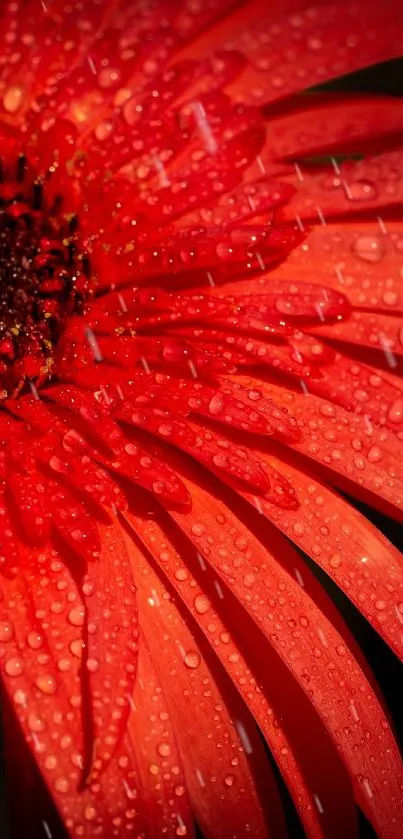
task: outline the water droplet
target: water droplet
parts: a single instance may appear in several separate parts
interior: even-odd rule
[[[397,293],[391,290],[390,290],[388,291],[387,291],[383,294],[382,299],[383,303],[388,306],[395,306],[398,301],[398,297]]]
[[[184,658],[184,664],[191,669],[195,669],[199,666],[201,659],[199,653],[196,651],[186,651]]]
[[[334,406],[330,403],[323,403],[320,407],[320,412],[323,416],[328,417],[332,417],[336,416],[336,410]]]
[[[217,393],[210,400],[208,408],[209,412],[213,415],[217,415],[221,413],[224,409],[225,405],[223,397]]]
[[[28,695],[26,691],[20,689],[16,691],[15,692],[13,696],[14,701],[17,705],[21,705],[22,707],[26,707],[28,702]]]
[[[5,92],[3,98],[3,104],[4,108],[8,113],[13,114],[17,112],[21,107],[23,103],[25,91],[23,87],[15,85],[8,88]]]
[[[168,743],[164,742],[163,742],[158,745],[157,750],[158,754],[163,757],[169,757],[171,753],[171,747]]]
[[[57,665],[60,672],[66,672],[70,669],[71,665],[71,661],[67,658],[63,658],[58,660]]]
[[[235,781],[235,776],[232,774],[227,774],[224,778],[224,782],[226,786],[230,787],[233,786],[233,785]]]
[[[91,673],[95,673],[99,668],[99,662],[97,659],[93,658],[89,658],[86,663],[87,668]]]
[[[329,562],[330,566],[335,569],[339,568],[341,566],[342,562],[340,555],[336,554],[335,554],[330,558]]]
[[[301,522],[295,522],[293,526],[293,530],[296,536],[303,536],[305,532],[305,525]]]
[[[83,626],[85,619],[85,608],[81,605],[73,608],[68,614],[68,619],[71,624],[75,626]]]
[[[49,695],[53,695],[57,690],[57,683],[53,676],[49,675],[43,675],[38,677],[35,681],[37,688],[44,694]]]
[[[57,767],[58,763],[56,756],[52,755],[50,755],[46,757],[45,762],[45,767],[49,770],[53,770]]]
[[[84,814],[83,812],[84,817],[87,821],[91,821],[96,818],[97,814],[97,812],[95,808],[91,805],[87,805],[84,810]]]
[[[78,658],[81,658],[83,654],[84,644],[85,643],[81,640],[77,639],[77,640],[72,641],[69,646],[69,648],[73,655]]]
[[[5,621],[0,621],[0,641],[5,642],[10,641],[13,636],[13,627],[9,622]]]
[[[382,258],[385,252],[385,247],[382,239],[377,236],[359,236],[353,244],[352,249],[355,255],[362,260],[374,264],[378,263]]]
[[[243,576],[243,583],[245,587],[249,589],[253,587],[255,580],[255,576],[253,573],[249,573]]]
[[[39,732],[44,730],[45,724],[43,720],[34,713],[33,712],[29,714],[27,722],[29,729],[34,732]]]
[[[200,594],[195,597],[194,604],[196,611],[200,614],[205,614],[209,609],[211,604],[207,597],[201,594]]]
[[[398,424],[403,422],[403,399],[397,399],[390,407],[388,413],[388,419],[392,422]]]
[[[192,525],[191,530],[194,536],[202,536],[204,532],[205,529],[203,525],[198,523],[196,523]]]
[[[370,463],[375,463],[379,462],[382,458],[382,452],[380,448],[376,446],[372,446],[369,450],[367,454],[367,458]]]
[[[177,569],[175,572],[175,578],[179,581],[183,582],[184,581],[188,578],[188,571],[184,568],[180,568],[182,569]]]
[[[24,669],[24,664],[22,660],[16,657],[14,657],[5,662],[5,672],[10,676],[14,677],[18,676],[22,674]]]
[[[374,184],[369,181],[363,180],[358,180],[356,181],[347,183],[345,187],[346,196],[349,200],[356,201],[364,201],[373,199],[377,196],[378,192]]]
[[[43,646],[44,642],[44,638],[38,631],[32,631],[28,634],[27,639],[28,645],[33,649],[39,649]]]

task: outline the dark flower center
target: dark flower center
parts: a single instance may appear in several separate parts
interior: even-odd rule
[[[63,197],[53,193],[51,200],[47,200],[47,182],[36,178],[25,157],[21,155],[12,169],[0,172],[0,399],[14,396],[30,383],[32,387],[48,378],[52,370],[54,348],[64,330],[68,317],[81,312],[90,288],[90,268],[88,256],[81,252],[77,215],[63,213]]]

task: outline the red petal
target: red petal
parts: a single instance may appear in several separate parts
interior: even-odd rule
[[[352,311],[350,318],[344,322],[321,327],[312,330],[312,334],[345,345],[344,350],[354,355],[356,349],[361,358],[371,361],[371,353],[377,353],[377,356],[372,355],[375,365],[393,369],[397,367],[403,355],[403,330],[402,317],[384,313]],[[385,393],[385,398],[389,400],[389,394]]]
[[[403,131],[403,117],[400,99],[391,97],[359,96],[352,94],[340,94],[328,92],[310,97],[308,101],[305,94],[289,102],[285,114],[273,115],[268,124],[268,140],[261,156],[265,163],[272,158],[298,160],[311,156],[326,154],[333,156],[354,152],[371,151],[378,154],[389,143],[393,142]]]
[[[264,278],[242,281],[228,285],[212,293],[219,294],[234,295],[234,303],[246,312],[251,311],[255,317],[258,312],[264,321],[275,315],[293,321],[302,322],[306,321],[320,324],[328,320],[332,321],[344,318],[350,313],[350,305],[346,296],[328,287],[306,282],[277,280],[275,272],[269,279]]]
[[[229,89],[236,99],[244,103],[266,102],[282,98],[296,91],[321,84],[327,80],[359,69],[367,65],[401,56],[403,49],[402,23],[394,0],[390,0],[383,6],[367,4],[360,0],[352,6],[345,0],[338,4],[330,2],[307,7],[303,0],[286,4],[276,1],[269,11],[264,0],[243,5],[238,13],[234,13],[229,22],[223,22],[192,46],[192,56],[203,55],[218,44],[237,49],[248,58],[249,63],[243,74]]]
[[[163,691],[164,683],[160,679],[148,646],[146,632],[141,637],[138,676],[131,704],[131,712],[128,725],[128,732],[138,763],[141,787],[139,791],[147,816],[146,835],[156,839],[164,835],[173,836],[183,835],[193,837],[193,821],[186,790],[182,759],[176,740],[176,733],[170,718],[170,705],[167,701]],[[126,786],[128,797],[133,799],[131,813],[136,814],[138,793],[135,788],[131,795]],[[154,643],[158,643],[158,637],[154,637]]]
[[[213,648],[222,665],[253,714],[263,733],[297,805],[309,837],[339,836],[338,816],[341,811],[339,805],[334,811],[334,802],[343,800],[343,828],[345,836],[355,836],[354,815],[351,808],[350,793],[340,775],[340,768],[329,753],[329,744],[322,739],[311,717],[305,728],[296,722],[295,710],[297,699],[294,690],[284,689],[284,672],[276,672],[275,679],[276,661],[270,660],[270,679],[267,678],[270,649],[265,649],[264,660],[260,654],[262,647],[262,637],[251,638],[252,648],[244,649],[245,644],[236,640],[230,628],[232,623],[239,629],[239,603],[234,610],[226,608],[224,619],[220,614],[225,603],[228,608],[229,590],[211,576],[201,554],[192,555],[188,544],[185,550],[175,548],[158,522],[158,517],[137,520],[137,513],[126,515],[132,526],[197,623],[210,644],[213,637]],[[304,731],[309,732],[310,744],[313,730],[321,745],[314,761],[308,759],[310,751],[304,742]],[[240,727],[244,746],[249,750],[245,729]],[[243,619],[241,633],[243,643],[248,636]],[[287,713],[287,696],[292,696],[292,709]],[[318,802],[324,802],[319,811],[312,793],[314,789]],[[257,659],[252,653],[253,648],[259,651]],[[325,772],[323,761],[330,761]],[[186,566],[182,561],[186,553]],[[339,793],[335,798],[336,785]],[[278,692],[273,688],[278,684]]]
[[[142,624],[166,696],[184,767],[187,786],[196,818],[206,836],[212,839],[223,839],[229,835],[279,838],[286,835],[281,807],[276,787],[252,721],[230,685],[210,659],[208,648],[200,645],[197,637],[184,620],[164,585],[133,543],[129,547],[133,563],[141,576],[140,597]],[[189,697],[198,711],[196,729],[188,713]],[[136,531],[142,530],[142,525],[132,515],[129,519]],[[245,732],[243,748],[238,732],[241,727]],[[267,813],[269,832],[265,827],[262,810]],[[263,776],[265,784],[264,799],[260,780]],[[245,738],[248,745],[245,755]]]
[[[347,295],[350,302],[354,307],[394,314],[403,313],[403,285],[400,273],[403,248],[403,239],[400,223],[390,221],[384,222],[380,216],[377,222],[368,221],[352,222],[314,228],[305,242],[290,253],[288,259],[276,268],[276,277],[293,281],[297,278],[321,285],[327,285]],[[263,278],[263,282],[271,282],[271,278]]]
[[[80,658],[82,650],[81,630],[67,617],[75,614],[79,603],[79,595],[75,584],[56,551],[29,552],[21,547],[21,559],[24,576],[21,572],[14,580],[3,579],[1,585],[1,610],[4,646],[2,657],[2,678],[26,737],[56,801],[60,802],[67,791],[81,782],[83,766],[83,755],[88,744],[83,741],[80,705],[81,701]]]
[[[331,483],[364,500],[400,520],[402,516],[403,500],[402,488],[403,476],[395,436],[383,429],[381,439],[377,438],[376,430],[370,422],[312,394],[296,393],[274,384],[242,377],[238,380],[246,386],[259,386],[264,394],[271,397],[292,411],[301,430],[301,440],[293,445],[294,450],[309,458],[322,475],[331,475]]]
[[[81,587],[84,606],[83,617],[86,633],[84,664],[87,670],[92,707],[94,734],[95,741],[90,777],[95,778],[104,766],[108,764],[125,730],[130,710],[130,698],[134,685],[137,667],[137,641],[138,637],[136,591],[129,559],[118,522],[111,526],[100,526],[101,538],[101,549],[98,562],[89,564],[82,580]]]
[[[295,488],[301,504],[297,511],[280,511],[264,499],[259,499],[259,510],[293,542],[314,560],[335,582],[355,604],[399,657],[403,659],[403,569],[399,552],[368,521],[340,496],[333,492],[318,478],[294,466],[288,457],[258,452],[259,456],[285,476]],[[256,507],[256,499],[249,495],[250,502]]]
[[[135,426],[140,427],[182,450],[187,452],[213,472],[230,474],[235,480],[252,486],[257,492],[268,491],[269,483],[258,462],[248,457],[247,451],[239,447],[235,448],[229,441],[218,436],[215,432],[207,430],[201,427],[193,427],[190,423],[176,417],[176,415],[165,409],[148,409],[141,406],[133,406],[129,404],[123,405],[121,410],[117,412],[118,419]]]
[[[311,170],[301,164],[290,179],[292,183],[298,184],[298,190],[283,210],[285,217],[293,222],[297,216],[302,220],[311,219],[325,224],[332,217],[376,210],[380,212],[389,207],[397,207],[402,203],[403,191],[401,175],[403,156],[402,150],[398,150],[359,160],[355,162],[350,161],[335,166],[331,162],[326,166],[321,166]]]
[[[400,758],[387,722],[375,696],[361,670],[350,655],[345,659],[346,647],[336,630],[305,593],[303,589],[288,576],[251,534],[247,535],[254,564],[241,554],[241,564],[234,563],[234,540],[243,530],[236,518],[222,505],[216,505],[215,514],[211,513],[211,499],[196,484],[185,479],[191,489],[193,504],[192,524],[183,514],[172,514],[180,526],[221,579],[229,583],[232,591],[254,619],[255,609],[259,614],[260,628],[279,655],[287,664],[297,681],[309,694],[310,699],[338,747],[352,778],[358,802],[384,836],[398,837],[400,826],[401,792],[403,777],[399,780]],[[295,612],[289,601],[295,601],[299,613],[309,626],[310,622],[323,632],[329,644],[322,649],[322,662],[319,669],[313,661],[312,641],[304,633],[299,634],[298,646],[301,656],[295,659],[291,652],[292,642],[287,640],[290,625],[295,623]],[[284,617],[280,636],[273,632],[270,616],[262,613],[262,603],[277,603],[279,585],[282,592],[281,610]],[[360,744],[359,759],[345,730],[346,718]],[[375,770],[371,758],[376,742],[382,756],[382,769],[379,762]],[[393,789],[386,793],[381,776],[393,778]],[[217,532],[216,514],[218,510],[225,521]],[[351,703],[353,699],[358,719],[352,720]],[[364,732],[369,729],[373,735],[366,742]],[[245,587],[245,576],[249,582]]]

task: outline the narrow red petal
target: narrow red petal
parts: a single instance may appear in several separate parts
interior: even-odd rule
[[[288,260],[277,267],[275,276],[289,281],[304,280],[333,288],[347,295],[351,305],[360,309],[395,314],[403,313],[403,282],[400,274],[403,249],[403,239],[400,223],[392,220],[384,221],[381,214],[376,221],[347,222],[315,227],[310,231],[309,239],[290,253]]]
[[[274,115],[268,124],[268,140],[261,157],[265,162],[271,158],[296,160],[300,161],[307,157],[326,154],[336,157],[341,154],[368,151],[378,154],[389,143],[396,142],[403,130],[403,119],[400,99],[391,97],[359,96],[352,94],[327,93],[313,96],[307,101],[306,96],[295,97],[284,114]]]
[[[144,631],[141,638],[138,676],[131,701],[131,711],[128,723],[128,734],[137,760],[141,787],[139,791],[126,785],[124,790],[131,801],[132,814],[134,819],[138,806],[137,801],[140,792],[141,801],[146,813],[146,835],[153,839],[166,835],[170,837],[185,836],[191,839],[194,835],[192,814],[187,789],[182,757],[177,744],[177,737],[171,716],[171,708],[164,691],[164,683],[159,676],[147,640],[147,636]],[[159,644],[158,638],[154,635],[154,644]]]
[[[259,511],[321,567],[355,604],[398,656],[403,660],[403,569],[399,552],[358,512],[340,496],[333,492],[313,474],[295,466],[290,458],[260,452],[260,456],[285,476],[295,488],[300,505],[297,511],[280,511],[264,499],[259,499]],[[250,501],[256,509],[256,499],[249,494]]]
[[[292,672],[300,685],[309,692],[310,699],[338,746],[352,778],[357,799],[371,820],[385,836],[397,837],[400,827],[401,790],[403,779],[400,775],[400,759],[395,742],[381,708],[362,671],[357,665],[337,632],[299,586],[274,561],[264,548],[248,533],[248,540],[253,556],[253,563],[241,554],[242,563],[235,568],[234,557],[234,541],[238,533],[242,533],[239,523],[226,507],[218,505],[224,521],[217,533],[216,515],[212,514],[210,498],[191,480],[193,504],[193,525],[182,514],[172,514],[205,559],[215,570],[219,577],[230,584],[232,591],[253,617],[255,607],[260,613],[259,623],[262,631]],[[295,659],[287,642],[287,613],[292,624],[295,612],[289,601],[295,601],[304,623],[312,623],[324,632],[329,644],[323,650],[320,671],[312,661],[312,643],[302,632],[299,639],[300,658]],[[281,606],[284,617],[281,634],[283,646],[278,635],[273,633],[270,617],[262,614],[260,604],[273,598],[273,606],[277,601],[279,585],[284,602]],[[359,759],[344,728],[346,718],[360,743]],[[379,743],[379,756],[382,752],[383,768],[374,770],[371,758],[375,742]],[[393,789],[386,793],[380,776],[393,778]],[[372,731],[374,740],[365,742],[364,729]],[[351,699],[355,704],[358,719],[352,719]],[[269,563],[269,574],[263,572]],[[245,587],[245,576],[251,582]],[[339,688],[340,681],[347,687]]]
[[[253,635],[246,649],[244,643],[251,633],[242,620],[241,638],[233,634],[234,627],[239,628],[239,606],[233,611],[229,604],[230,594],[226,586],[211,573],[201,554],[186,547],[186,566],[183,562],[184,550],[168,540],[165,532],[155,517],[144,518],[128,512],[127,517],[135,532],[152,555],[160,570],[188,609],[210,644],[212,637],[214,651],[236,688],[253,714],[273,754],[294,799],[309,837],[338,836],[341,828],[338,819],[341,807],[334,808],[336,786],[338,790],[337,801],[343,801],[343,828],[345,836],[355,836],[355,819],[349,792],[328,742],[324,741],[311,717],[305,730],[296,720],[295,708],[298,701],[300,714],[306,713],[294,691],[287,691],[284,686],[284,671],[276,671],[276,661],[271,658],[269,649],[263,659],[252,655],[252,649],[260,649],[261,641]],[[305,734],[314,730],[320,747],[313,761],[309,760],[310,751],[305,742]],[[293,699],[289,714],[287,697],[292,695]],[[243,536],[239,538],[239,547],[247,543]],[[267,679],[270,656],[270,675]],[[224,616],[220,614],[225,603]],[[243,735],[244,745],[249,742]]]
[[[324,223],[329,219],[360,212],[367,213],[376,210],[381,213],[386,208],[398,207],[402,203],[403,193],[400,174],[402,170],[402,151],[401,149],[356,161],[348,161],[335,167],[331,160],[328,164],[311,169],[301,164],[291,177],[289,182],[298,184],[298,190],[284,209],[284,215],[293,222],[297,216],[301,219]]]
[[[343,75],[370,64],[400,56],[403,48],[401,20],[393,0],[387,1],[382,8],[377,5],[368,6],[363,0],[359,0],[353,7],[344,0],[341,4],[330,2],[307,7],[303,0],[282,3],[277,0],[268,12],[267,5],[261,0],[243,5],[238,14],[233,14],[229,28],[226,22],[216,27],[192,47],[192,55],[204,54],[218,43],[237,49],[249,59],[247,69],[230,89],[236,99],[244,103],[258,103],[277,100],[297,91],[318,85],[338,75]]]
[[[93,729],[94,744],[91,765],[88,769],[92,779],[96,778],[109,762],[126,728],[130,710],[130,697],[132,693],[137,670],[138,646],[138,621],[136,593],[131,566],[119,525],[116,521],[113,525],[100,526],[101,538],[101,549],[98,561],[89,564],[82,579],[81,588],[83,603],[83,623],[85,630],[85,652],[82,663],[86,669],[90,694],[92,717],[89,723]]]
[[[142,626],[165,692],[185,771],[186,783],[196,818],[206,836],[216,839],[230,835],[245,837],[251,834],[256,837],[285,836],[285,828],[276,789],[261,748],[253,724],[245,710],[216,669],[209,664],[208,650],[202,646],[187,625],[162,582],[138,550],[132,546],[129,550],[136,568],[141,575],[140,597]],[[236,728],[242,719],[249,734],[250,755],[244,751]],[[183,698],[184,694],[198,709],[197,730],[193,725]],[[262,799],[259,780],[263,773],[267,784],[266,795],[270,803],[268,807]],[[267,811],[268,821],[266,828],[262,809]],[[167,751],[160,745],[161,753]],[[276,830],[272,835],[270,825]]]

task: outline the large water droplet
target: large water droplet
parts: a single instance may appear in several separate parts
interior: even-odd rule
[[[8,113],[13,114],[17,112],[21,107],[23,103],[25,92],[23,87],[15,85],[8,88],[5,92],[3,96],[3,104],[4,108]]]
[[[68,614],[68,619],[71,624],[75,626],[83,626],[85,618],[85,611],[84,607],[80,605],[73,608]]]
[[[53,755],[50,755],[46,757],[45,762],[45,767],[49,770],[53,770],[57,767],[58,763],[57,757]]]
[[[32,631],[28,634],[27,639],[28,645],[33,649],[38,649],[42,647],[44,642],[43,636],[37,631]]]
[[[225,405],[223,397],[217,393],[211,399],[208,406],[209,412],[213,415],[217,415],[221,413],[224,409]]]
[[[201,659],[199,653],[196,651],[186,651],[184,658],[184,664],[191,669],[195,669],[199,666]]]
[[[27,722],[29,729],[34,732],[39,732],[44,730],[45,724],[43,720],[34,713],[33,712],[29,714]]]
[[[381,449],[377,446],[372,446],[369,450],[367,454],[367,458],[370,463],[375,463],[379,462],[382,458],[382,453]]]
[[[10,641],[13,636],[13,628],[11,624],[7,621],[0,621],[0,641],[5,642]]]
[[[22,674],[24,669],[24,664],[22,660],[16,657],[14,657],[5,662],[5,671],[9,676],[14,677],[18,676]]]
[[[360,259],[366,262],[374,264],[379,262],[385,254],[385,247],[382,239],[378,236],[359,236],[353,244],[352,249],[353,253]]]
[[[84,817],[87,821],[91,821],[95,819],[97,815],[97,812],[95,808],[91,805],[87,805],[84,810],[84,814],[83,812]]]
[[[35,683],[38,689],[44,694],[49,695],[53,695],[57,690],[57,683],[53,676],[47,674],[36,677]]]
[[[83,640],[78,639],[74,640],[70,643],[69,648],[73,655],[78,658],[81,658],[83,654],[84,644]]]
[[[378,193],[377,189],[372,182],[365,180],[356,180],[358,181],[346,182],[345,189],[346,196],[349,200],[356,201],[363,201],[370,200],[376,197]]]
[[[164,742],[163,742],[158,745],[157,750],[158,754],[163,757],[169,757],[171,753],[171,747],[168,743]]]
[[[206,596],[200,594],[195,597],[194,604],[196,611],[200,614],[205,614],[209,610],[210,606],[210,602]]]
[[[403,422],[403,399],[396,399],[390,407],[388,413],[388,419],[392,422],[398,424]]]

